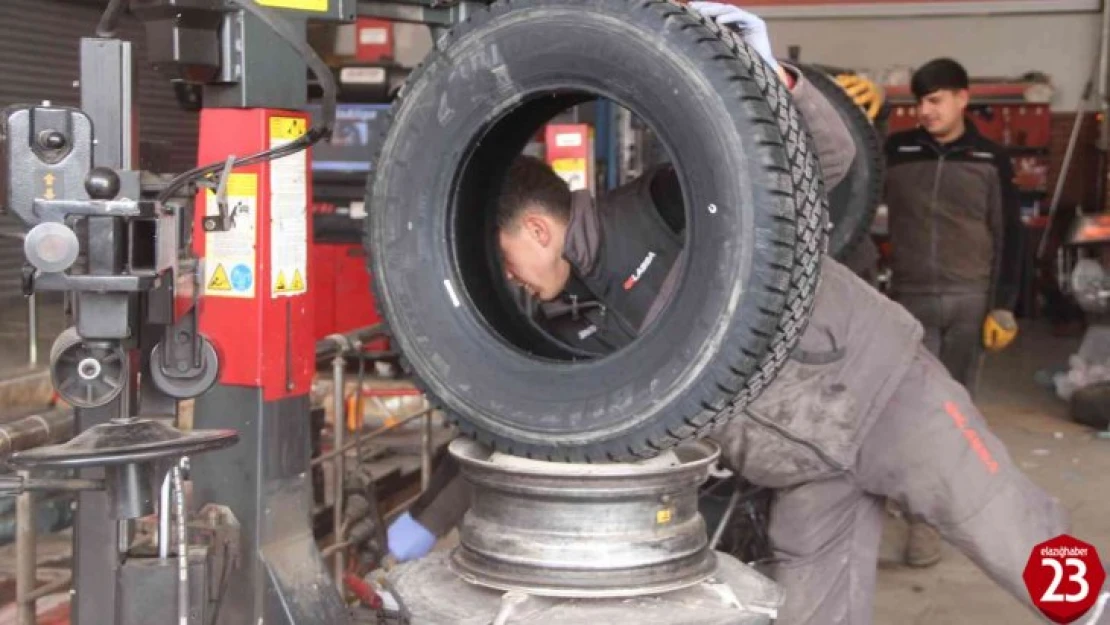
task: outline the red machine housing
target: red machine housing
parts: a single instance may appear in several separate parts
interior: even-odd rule
[[[211,192],[198,195],[192,247],[202,261],[202,295],[198,304],[200,331],[213,342],[220,357],[220,385],[262,388],[264,401],[274,401],[308,394],[315,369],[315,346],[309,288],[315,289],[308,245],[312,237],[312,224],[308,210],[312,191],[307,150],[282,159],[235,169],[228,183],[228,207],[234,223],[227,232],[209,232],[205,227],[206,218],[219,214]],[[300,112],[263,109],[204,109],[201,116],[198,156],[201,163],[219,162],[231,155],[249,155],[295,139],[308,129],[308,117]]]
[[[332,334],[348,332],[380,323],[382,319],[377,309],[371,286],[371,277],[368,270],[366,254],[359,237],[330,238],[326,237],[315,237],[310,248],[312,293],[314,312],[314,336],[318,340]],[[335,206],[317,201],[314,205],[314,216],[333,215]],[[389,340],[382,338],[365,345],[368,350],[383,352],[389,350]]]

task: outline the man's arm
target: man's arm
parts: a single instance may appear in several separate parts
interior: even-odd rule
[[[830,102],[795,68],[783,66],[774,55],[766,22],[757,15],[732,4],[697,1],[689,3],[689,7],[722,26],[735,32],[773,68],[792,93],[796,104],[812,135],[827,189],[831,189],[845,178],[856,155],[855,144],[844,120]]]
[[[440,451],[434,461],[434,470],[428,486],[411,506],[408,511],[390,525],[387,531],[388,550],[390,555],[400,563],[422,557],[432,550],[437,540],[451,531],[462,519],[470,505],[471,489],[469,484],[461,474],[458,462],[445,448]]]
[[[1003,148],[998,148],[995,163],[999,179],[999,186],[996,197],[992,198],[988,220],[994,242],[994,267],[992,285],[992,309],[999,309],[1011,311],[1015,308],[1020,285],[1023,249],[1022,224],[1020,210],[1020,199],[1014,181],[1014,173],[1010,159]]]
[[[794,100],[812,135],[814,148],[821,166],[826,189],[832,189],[846,177],[856,156],[857,151],[854,140],[842,116],[825,96],[805,78],[803,74],[795,68],[787,66],[780,69],[779,75],[790,88]]]

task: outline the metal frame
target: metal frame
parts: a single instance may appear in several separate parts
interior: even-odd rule
[[[433,423],[434,409],[425,402],[425,408],[368,432],[359,433],[349,442],[345,440],[347,409],[345,394],[346,375],[345,368],[347,356],[360,356],[364,345],[381,334],[381,326],[374,326],[344,335],[332,335],[317,343],[317,362],[331,360],[333,383],[332,401],[333,405],[334,449],[315,458],[310,463],[313,468],[331,463],[333,467],[332,495],[333,499],[333,544],[320,552],[323,558],[333,557],[334,576],[336,583],[342,586],[345,567],[344,549],[350,545],[346,538],[346,529],[344,521],[344,499],[346,455],[352,450],[360,449],[364,444],[400,428],[418,418],[423,418],[421,448],[421,491],[425,490],[430,482],[432,470]],[[358,392],[361,396],[364,391],[359,387]]]

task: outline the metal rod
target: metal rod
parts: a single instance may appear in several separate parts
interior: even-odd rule
[[[326,558],[338,553],[342,550],[352,545],[351,541],[345,539],[345,541],[327,546],[321,550],[321,557]]]
[[[1104,117],[1110,110],[1110,100],[1108,100],[1108,83],[1110,83],[1110,3],[1103,2],[1101,17],[1101,28],[1099,46],[1099,53],[1097,83],[1099,107],[1104,116],[1101,122],[1099,149],[1104,151],[1110,148],[1110,121]],[[1100,171],[1099,176],[1105,176],[1106,172]]]
[[[377,336],[385,333],[384,326],[378,324],[343,334],[333,334],[317,342],[315,348],[316,358],[318,362],[346,353],[358,351],[365,342]]]
[[[735,488],[730,498],[727,509],[724,512],[709,543],[709,549],[715,549],[720,542],[724,532],[729,523],[741,496],[740,488]]]
[[[188,569],[188,545],[186,532],[185,499],[183,479],[181,470],[179,466],[175,466],[172,470],[175,499],[175,510],[177,517],[178,547],[178,563],[179,567],[178,586],[178,615],[179,625],[189,625],[189,592]]]
[[[1078,105],[1075,119],[1056,183],[1047,218],[1047,222],[1039,242],[1036,258],[1042,261],[1047,248],[1048,242],[1053,230],[1053,225],[1058,212],[1059,206],[1068,177],[1081,130],[1086,114],[1086,110],[1091,94],[1092,82],[1088,81],[1082,97]]]
[[[433,413],[429,408],[427,398],[424,400],[425,412],[423,419],[421,453],[421,491],[427,490],[430,484],[433,470],[432,463],[433,431],[432,433],[433,421]]]
[[[130,528],[129,519],[121,519],[117,521],[117,550],[118,554],[124,554],[130,549]]]
[[[1097,109],[1102,115],[1098,122],[1096,146],[1096,173],[1093,203],[1089,208],[1091,212],[1098,213],[1103,211],[1106,205],[1108,168],[1110,145],[1110,100],[1108,96],[1108,79],[1110,79],[1110,3],[1104,2],[1102,8],[1098,59],[1096,72],[1097,96]]]
[[[347,444],[342,448],[336,448],[331,451],[321,455],[311,461],[311,466],[316,466],[328,461],[358,446],[363,442],[380,436],[426,414],[433,409],[429,408],[407,416],[395,423],[383,426],[363,435],[357,436],[355,440]]]
[[[362,443],[365,439],[357,436],[357,433],[362,431],[365,412],[363,404],[364,395],[363,390],[365,386],[365,372],[366,358],[364,353],[358,358],[358,375],[353,409],[354,411],[353,420],[356,425],[354,431],[356,434],[356,443],[355,456],[359,464],[363,457]]]
[[[69,576],[64,578],[49,582],[40,586],[31,593],[28,599],[30,601],[35,601],[49,595],[68,590],[72,584],[72,577]]]
[[[344,395],[344,373],[345,363],[341,353],[335,356],[332,363],[333,368],[334,430],[334,445],[337,450],[342,450],[335,457],[333,476],[333,514],[334,544],[340,544],[344,541],[343,530],[343,505],[345,458],[344,444],[346,425]],[[341,549],[335,552],[334,568],[336,584],[341,583],[345,567],[345,558]]]
[[[74,429],[74,412],[59,410],[45,413],[31,415],[10,423],[0,425],[0,458],[31,448],[60,442],[71,437]]]
[[[37,344],[38,336],[37,305],[36,293],[32,292],[28,299],[28,360],[31,367],[37,366],[38,362],[38,348]]]
[[[44,478],[32,478],[24,481],[22,487],[24,492],[47,491],[63,491],[70,492],[103,490],[105,486],[104,480],[94,479],[66,479]]]
[[[169,557],[170,535],[170,523],[171,515],[170,508],[172,476],[172,472],[167,472],[161,487],[158,512],[158,538],[159,560],[165,560]]]
[[[16,497],[16,584],[17,606],[17,625],[35,625],[36,621],[35,599],[31,596],[37,581],[36,541],[35,530],[34,500],[32,494],[26,492]],[[30,478],[30,471],[20,471],[19,475],[27,482]]]

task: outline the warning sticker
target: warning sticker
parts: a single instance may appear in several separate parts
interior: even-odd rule
[[[307,196],[307,165],[306,154],[303,150],[272,162],[270,175],[271,201],[271,260],[270,283],[272,297],[290,296],[305,293],[307,289],[307,209],[309,200]],[[305,118],[271,117],[270,122],[270,148],[277,148],[299,138],[308,130]]]
[[[211,297],[254,298],[257,269],[256,254],[258,184],[257,175],[252,173],[231,173],[227,183],[227,203],[230,226],[227,231],[205,232],[205,261],[204,294]],[[208,191],[206,205],[206,216],[219,216],[219,209],[214,192]]]
[[[578,158],[555,159],[551,164],[551,169],[566,181],[571,191],[583,190],[588,188],[587,180],[588,174],[586,159]]]
[[[270,7],[291,9],[320,12],[328,12],[329,0],[256,0],[257,4]]]
[[[223,264],[218,264],[211,279],[208,283],[206,289],[213,291],[231,291],[232,289],[231,284]]]

